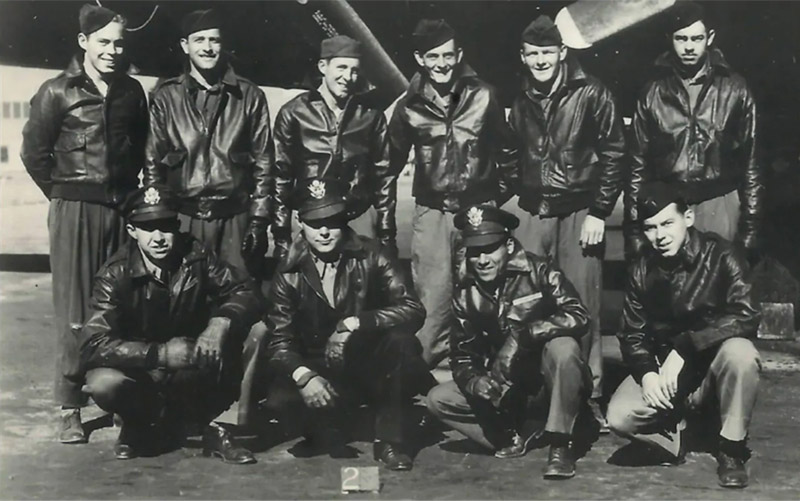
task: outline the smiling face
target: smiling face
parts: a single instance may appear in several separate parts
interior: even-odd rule
[[[156,264],[162,263],[168,258],[174,247],[175,237],[179,229],[179,221],[175,218],[169,218],[150,221],[144,221],[133,223],[127,223],[126,228],[128,233],[137,243],[143,254]]]
[[[715,34],[713,30],[708,30],[703,22],[699,20],[694,23],[673,33],[671,39],[674,52],[681,64],[686,67],[693,67],[702,61],[708,49],[711,45],[714,39]]]
[[[346,225],[346,220],[341,216],[333,216],[335,217],[320,220],[304,221],[301,219],[300,224],[305,239],[311,247],[314,253],[320,255],[327,255],[339,251],[343,242],[344,232]]]
[[[417,51],[414,55],[417,62],[423,69],[432,81],[437,84],[448,84],[452,82],[456,69],[461,62],[463,55],[462,49],[458,46],[453,38],[439,46],[431,49],[422,54]]]
[[[544,46],[540,46],[534,45],[524,42],[520,53],[522,62],[526,65],[535,80],[540,83],[545,83],[552,82],[559,73],[562,62],[566,59],[567,53],[567,48],[563,46],[552,45]]]
[[[656,251],[663,257],[671,257],[676,256],[684,244],[688,233],[688,228],[694,225],[694,214],[692,209],[688,208],[684,211],[680,210],[677,203],[673,202],[653,216],[644,220],[643,225],[643,231],[645,236]]]
[[[514,249],[514,244],[512,239],[508,239],[491,245],[480,247],[468,247],[466,251],[468,265],[471,270],[477,279],[485,283],[490,283],[494,281],[503,274],[510,257]]]
[[[80,33],[78,35],[78,41],[79,45],[85,52],[85,60],[102,75],[114,73],[121,66],[124,50],[124,40],[125,28],[123,22],[112,21],[102,28],[87,35]]]
[[[222,38],[220,30],[217,27],[205,30],[199,31],[192,33],[187,37],[181,39],[180,43],[183,51],[189,58],[191,64],[200,71],[209,71],[215,69],[219,63],[222,49]]]
[[[323,77],[324,84],[337,100],[343,101],[351,96],[359,78],[360,68],[360,59],[353,57],[334,57],[329,59],[321,59],[318,64],[318,68]]]

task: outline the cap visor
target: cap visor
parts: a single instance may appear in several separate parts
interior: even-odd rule
[[[306,211],[299,212],[300,220],[307,221],[327,219],[342,214],[347,210],[344,202],[336,202],[331,204],[319,207],[315,207]]]
[[[465,246],[470,247],[486,247],[495,244],[508,238],[508,233],[485,233],[483,234],[464,236],[463,241]]]

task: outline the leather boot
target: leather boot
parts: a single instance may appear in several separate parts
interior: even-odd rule
[[[224,428],[216,423],[211,423],[206,428],[203,435],[203,455],[207,457],[214,456],[221,458],[224,462],[234,464],[251,464],[256,463],[256,460],[250,451],[236,444],[235,440],[229,432]]]
[[[387,442],[380,441],[374,443],[374,458],[384,464],[389,470],[400,471],[407,471],[413,469],[413,460],[403,449],[400,445],[394,444]]]
[[[574,455],[571,445],[551,445],[549,451],[548,462],[544,471],[544,479],[566,479],[574,477],[576,471]]]
[[[87,443],[88,440],[82,425],[80,411],[79,407],[74,409],[62,409],[59,423],[58,439],[61,443],[68,444],[76,444]]]

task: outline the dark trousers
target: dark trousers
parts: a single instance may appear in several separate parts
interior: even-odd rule
[[[541,350],[525,352],[517,359],[508,400],[497,409],[489,401],[463,393],[455,382],[443,383],[432,389],[428,395],[428,406],[431,412],[445,424],[487,448],[497,449],[507,445],[511,431],[518,430],[524,420],[527,395],[536,394],[543,383],[549,395],[549,405],[545,431],[564,434],[571,434],[580,409],[591,390],[590,372],[582,357],[578,342],[574,338],[560,337],[547,342]]]
[[[271,383],[266,404],[267,409],[279,415],[284,423],[300,427],[299,432],[308,433],[313,425],[342,418],[341,407],[364,402],[368,403],[375,412],[375,437],[379,440],[396,443],[403,443],[405,439],[405,420],[414,396],[429,389],[431,379],[427,366],[421,357],[421,345],[413,333],[397,331],[383,333],[375,332],[357,332],[350,337],[345,348],[345,362],[341,369],[330,369],[322,359],[306,359],[304,365],[315,371],[331,383],[341,398],[336,403],[336,411],[312,409],[305,406],[298,389],[290,375],[277,375]]]
[[[179,213],[179,219],[181,223],[181,230],[189,233],[200,241],[207,245],[223,260],[229,264],[242,270],[246,270],[244,260],[241,253],[241,247],[248,225],[249,215],[245,212],[226,218],[207,220],[194,218]]]
[[[83,375],[79,369],[79,348],[73,330],[79,330],[88,317],[91,294],[95,275],[105,261],[125,243],[127,235],[122,217],[116,210],[99,204],[59,199],[53,199],[50,203],[48,217],[54,312],[57,335],[57,357],[54,395],[57,404],[69,407],[79,407],[86,404],[86,395],[82,393]]]

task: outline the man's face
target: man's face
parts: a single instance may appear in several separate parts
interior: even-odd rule
[[[673,33],[671,38],[674,51],[682,65],[688,67],[693,67],[703,60],[703,56],[711,45],[714,39],[714,31],[707,29],[703,21],[698,21]]]
[[[182,38],[180,42],[184,53],[188,55],[191,64],[199,70],[213,70],[219,62],[222,48],[222,39],[220,29],[213,28],[192,33],[186,38]]]
[[[133,223],[128,223],[126,227],[129,235],[137,242],[138,246],[145,255],[152,261],[156,263],[162,262],[168,258],[174,246],[175,236],[179,229],[179,223],[177,219],[173,218]]]
[[[343,241],[344,229],[346,226],[346,222],[342,216],[321,220],[305,221],[301,220],[300,222],[304,237],[313,250],[317,254],[329,254],[338,251]]]
[[[461,62],[463,55],[461,48],[457,47],[455,40],[451,40],[422,54],[415,52],[414,55],[417,62],[426,72],[433,82],[439,84],[448,84],[452,81],[456,68]]]
[[[646,237],[655,250],[663,257],[672,257],[677,255],[685,242],[689,227],[694,224],[694,214],[691,208],[682,213],[679,211],[676,203],[671,203],[654,216],[644,220],[643,225],[643,230]]]
[[[488,283],[492,282],[498,278],[504,272],[510,256],[513,251],[514,241],[509,239],[494,244],[483,247],[468,247],[466,252],[468,265],[478,280]]]
[[[352,57],[335,57],[328,59],[323,59],[319,60],[318,67],[323,76],[324,83],[333,96],[340,100],[344,100],[350,97],[358,81],[360,70],[360,59]]]
[[[110,74],[116,71],[121,64],[124,51],[124,38],[125,30],[123,24],[116,22],[111,22],[104,27],[88,35],[81,33],[78,34],[78,39],[79,45],[85,52],[86,58],[93,68],[101,74]]]
[[[533,77],[537,82],[544,83],[551,82],[558,75],[562,63],[565,59],[567,54],[567,47],[553,45],[545,46],[539,46],[530,44],[524,42],[520,52],[522,62],[527,66]]]

